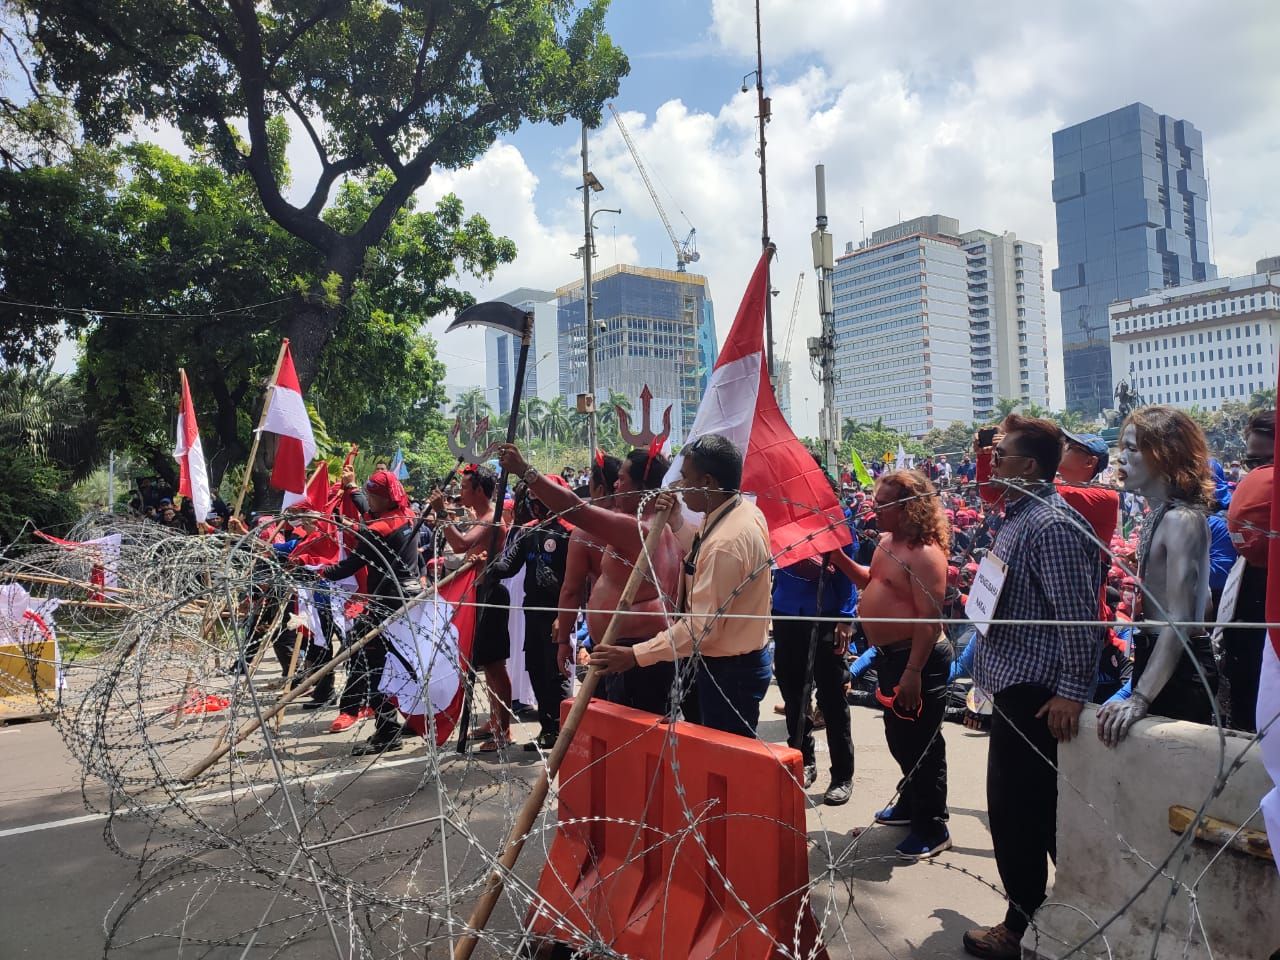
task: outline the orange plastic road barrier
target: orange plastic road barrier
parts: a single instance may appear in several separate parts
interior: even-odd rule
[[[767,960],[784,947],[793,955],[827,957],[821,945],[813,954],[818,928],[803,894],[809,882],[801,753],[688,723],[662,724],[654,715],[602,701],[592,701],[559,774],[559,822],[527,924],[535,938],[573,945],[606,944],[617,953],[646,960]],[[562,704],[562,719],[571,702]]]

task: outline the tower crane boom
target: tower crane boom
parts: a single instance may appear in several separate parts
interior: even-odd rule
[[[789,360],[792,340],[797,320],[801,295],[804,285],[805,273],[801,271],[798,277],[791,314],[783,349],[782,356],[784,360]]]
[[[696,228],[692,227],[683,241],[679,240],[651,180],[637,148],[622,120],[611,102],[608,107],[628,148],[667,233],[675,251],[677,272],[685,272],[687,264],[699,261],[700,255],[696,248]]]

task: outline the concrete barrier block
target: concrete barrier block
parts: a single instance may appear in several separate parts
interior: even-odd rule
[[[1024,955],[1055,960],[1066,957],[1148,960],[1157,937],[1155,956],[1223,960],[1264,960],[1280,947],[1280,876],[1274,861],[1197,839],[1180,849],[1161,875],[1141,889],[1181,839],[1170,827],[1170,807],[1198,808],[1219,787],[1219,773],[1240,764],[1206,808],[1207,815],[1231,825],[1264,830],[1258,804],[1272,785],[1251,736],[1228,733],[1222,738],[1215,728],[1154,718],[1140,722],[1117,749],[1106,748],[1097,738],[1095,708],[1088,708],[1081,719],[1081,736],[1059,749],[1058,860],[1053,889],[1023,941]],[[1123,907],[1123,914],[1083,950],[1071,951]]]

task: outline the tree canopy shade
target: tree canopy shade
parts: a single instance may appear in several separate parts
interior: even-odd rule
[[[602,29],[608,0],[276,0],[15,0],[31,24],[31,40],[39,55],[36,76],[69,96],[89,138],[104,145],[139,119],[166,120],[179,127],[190,144],[208,146],[228,172],[247,172],[270,219],[319,253],[322,283],[306,291],[286,323],[300,380],[307,387],[318,375],[320,357],[340,326],[342,311],[368,267],[367,253],[381,244],[400,212],[436,168],[454,169],[472,162],[498,137],[528,120],[560,123],[573,116],[593,124],[629,68],[625,57]],[[284,178],[281,146],[271,133],[271,120],[290,113],[305,131],[321,163],[315,183],[300,186],[306,199],[293,203]],[[323,215],[336,185],[345,177],[369,178],[381,176],[374,200],[360,215],[337,222]]]
[[[178,366],[187,368],[215,484],[229,465],[243,461],[268,375],[295,305],[292,290],[321,284],[319,254],[266,217],[247,174],[230,175],[203,159],[184,160],[150,144],[136,144],[107,151],[84,146],[67,165],[0,172],[0,287],[10,305],[0,304],[0,356],[17,363],[47,359],[64,328],[82,339],[78,376],[103,449],[130,450],[162,475],[170,476]],[[342,322],[308,394],[332,435],[380,450],[413,445],[441,424],[443,367],[421,325],[443,309],[466,307],[473,299],[453,285],[463,271],[483,278],[516,254],[511,240],[493,236],[483,218],[467,215],[453,195],[419,212],[411,201],[398,211],[342,309]],[[388,175],[344,183],[324,217],[341,225],[375,205]],[[14,307],[11,302],[54,304],[60,309]],[[283,139],[284,122],[272,121]]]

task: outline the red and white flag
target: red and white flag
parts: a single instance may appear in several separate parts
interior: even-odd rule
[[[188,380],[184,369],[180,369],[181,394],[177,419],[176,442],[173,454],[179,465],[180,477],[178,493],[192,501],[197,522],[204,522],[211,510],[211,498],[209,480]]]
[[[842,509],[823,472],[793,432],[781,412],[769,380],[764,343],[764,315],[768,284],[766,251],[758,262],[727,338],[720,352],[685,445],[705,434],[721,434],[745,452],[742,491],[753,496],[769,527],[772,553],[778,566],[785,566],[844,547],[852,540]],[[679,477],[681,458],[677,457],[666,478],[668,485]]]
[[[446,741],[459,721],[464,701],[466,666],[472,656],[477,610],[475,604],[476,567],[471,567],[441,587],[436,597],[416,604],[408,613],[395,616],[384,631],[384,637],[394,649],[387,656],[379,690],[395,699],[399,711],[405,716],[407,728],[425,737],[429,729],[428,716],[434,719],[435,742],[438,747]]]
[[[1263,649],[1260,682],[1256,710],[1256,727],[1262,737],[1259,744],[1263,761],[1275,787],[1262,798],[1261,805],[1272,850],[1280,850],[1280,629],[1272,628],[1268,632],[1268,640]],[[1270,623],[1280,622],[1280,535],[1280,499],[1277,495],[1273,470],[1267,566],[1266,620]],[[1276,437],[1273,453],[1280,456],[1280,437]]]
[[[272,385],[262,430],[277,434],[279,438],[270,483],[274,488],[299,494],[304,492],[307,480],[307,466],[316,457],[317,448],[312,427],[305,404],[287,340],[283,343],[283,357],[276,380]]]

